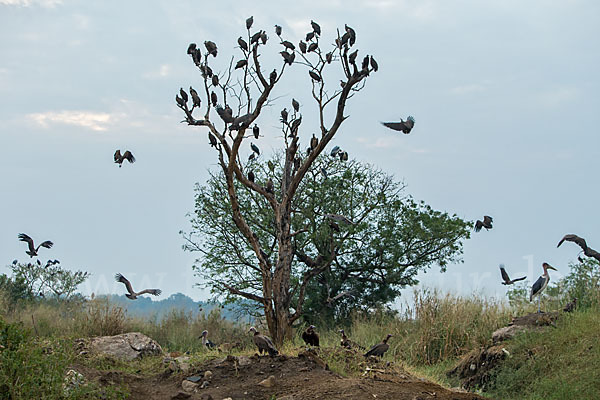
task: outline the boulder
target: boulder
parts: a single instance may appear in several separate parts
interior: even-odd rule
[[[163,355],[162,347],[155,341],[142,333],[136,332],[127,333],[113,336],[94,337],[90,339],[88,345],[90,350],[95,353],[102,355],[106,355],[129,361],[146,356]]]
[[[276,385],[276,381],[274,376],[272,375],[266,379],[258,383],[258,385],[268,388],[274,387]]]
[[[190,393],[197,391],[197,390],[199,386],[197,383],[194,383],[187,380],[183,380],[181,384],[182,388],[185,392]]]

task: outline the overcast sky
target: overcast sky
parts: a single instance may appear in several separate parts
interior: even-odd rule
[[[568,271],[567,263],[576,259],[579,248],[570,242],[556,249],[557,242],[566,232],[584,236],[590,245],[600,247],[597,176],[599,168],[600,82],[600,1],[412,0],[257,2],[0,0],[0,183],[0,273],[15,258],[26,262],[25,245],[16,238],[23,231],[38,241],[53,240],[55,247],[39,251],[42,259],[59,258],[65,268],[89,270],[93,276],[81,288],[84,293],[122,293],[124,289],[112,280],[119,271],[139,286],[160,287],[166,296],[180,291],[196,299],[207,299],[207,293],[193,287],[195,281],[191,268],[195,255],[183,252],[180,230],[188,230],[195,182],[205,182],[208,169],[216,169],[216,155],[208,145],[205,130],[181,125],[182,115],[173,101],[179,87],[199,86],[200,75],[185,52],[190,42],[216,41],[220,53],[214,64],[223,69],[233,55],[239,57],[235,39],[245,33],[244,20],[253,14],[255,29],[265,29],[271,38],[264,50],[265,71],[281,65],[273,25],[282,25],[285,38],[297,43],[310,29],[311,18],[321,24],[324,43],[332,43],[336,30],[346,23],[356,29],[359,55],[373,54],[381,69],[367,80],[366,87],[348,103],[348,119],[333,142],[361,161],[373,164],[407,183],[407,192],[439,209],[473,220],[487,214],[494,217],[494,229],[476,234],[464,246],[464,264],[451,265],[444,275],[435,268],[421,276],[423,285],[450,291],[502,296],[505,290],[499,283],[498,263],[505,263],[511,275],[539,276],[543,260],[559,268],[551,274],[553,281]],[[293,96],[302,103],[304,120],[300,137],[308,138],[317,128],[304,68],[296,66],[275,93],[281,99],[261,117],[261,149],[268,154],[281,146],[274,120]],[[407,116],[413,114],[417,123],[411,135],[396,134],[378,123]],[[118,168],[111,159],[116,148],[132,150],[138,162]]]

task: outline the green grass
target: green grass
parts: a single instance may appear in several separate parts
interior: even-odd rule
[[[488,394],[491,398],[529,400],[600,399],[600,308],[592,308],[565,315],[557,322],[556,328],[549,328],[541,332],[523,334],[515,338],[507,344],[511,355],[501,366],[496,375],[496,385]]]

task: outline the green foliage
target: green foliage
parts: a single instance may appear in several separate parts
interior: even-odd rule
[[[21,302],[33,299],[33,294],[27,285],[25,280],[22,276],[9,277],[3,273],[0,277],[0,292],[2,295],[2,299],[5,308],[13,309],[20,302]]]
[[[548,400],[579,399],[600,399],[600,348],[598,344],[600,340],[600,310],[595,306],[590,308],[570,314],[564,314],[557,322],[556,328],[520,335],[507,344],[511,356],[502,363],[496,375],[495,385],[489,392],[490,398],[527,400],[540,399]]]
[[[63,340],[49,340],[39,341],[32,337],[29,331],[16,324],[8,324],[0,317],[0,399],[14,400],[23,399],[95,399],[99,398],[110,399],[116,399],[125,398],[125,393],[119,388],[110,387],[102,389],[92,383],[70,386],[65,384],[65,373],[73,358],[71,342]]]
[[[298,189],[292,207],[291,229],[296,256],[292,266],[292,297],[297,300],[301,283],[309,268],[303,261],[306,257],[330,261],[330,266],[308,284],[303,308],[306,321],[310,322],[347,320],[352,310],[376,308],[395,299],[403,288],[417,283],[417,273],[437,264],[443,272],[449,263],[460,261],[463,240],[469,238],[469,223],[453,215],[434,210],[427,204],[415,201],[404,194],[404,185],[394,181],[392,177],[373,167],[353,160],[343,162],[336,157],[321,156],[315,162]],[[192,219],[192,233],[183,235],[186,241],[185,249],[202,253],[194,269],[216,296],[233,302],[238,299],[224,287],[223,281],[239,290],[262,295],[262,279],[255,253],[233,222],[223,174],[211,174],[205,185],[196,187],[195,214]],[[238,184],[238,199],[243,214],[273,263],[278,251],[272,209],[264,197]],[[277,193],[282,167],[282,158],[278,156],[267,162],[255,161],[250,166],[259,185],[272,178]],[[351,224],[331,220],[326,214],[341,214],[355,223]],[[256,305],[245,304],[250,312],[260,313]],[[322,168],[329,172],[326,180],[320,172]]]

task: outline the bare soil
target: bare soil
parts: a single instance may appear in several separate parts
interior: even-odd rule
[[[81,373],[89,380],[104,385],[121,384],[128,388],[132,400],[169,399],[188,399],[220,400],[228,398],[235,400],[242,399],[278,400],[351,399],[438,400],[474,400],[483,398],[472,393],[451,391],[431,382],[412,376],[393,363],[375,360],[361,361],[360,365],[356,365],[356,372],[353,377],[344,377],[331,371],[317,353],[301,352],[298,357],[277,356],[273,358],[266,356],[238,357],[230,356],[213,360],[199,365],[194,365],[186,373],[172,372],[166,362],[163,370],[153,374],[143,376],[119,371],[101,371],[85,365],[75,366],[76,370]],[[182,387],[182,382],[191,376],[203,377],[206,371],[211,371],[212,375],[208,381],[207,387],[200,389],[204,378],[199,381],[198,385],[185,391]],[[258,384],[270,376],[274,377],[275,384],[271,387],[264,387]],[[348,363],[356,362],[354,357],[350,355]],[[323,348],[319,354],[329,351]],[[338,349],[330,350],[339,353]]]

